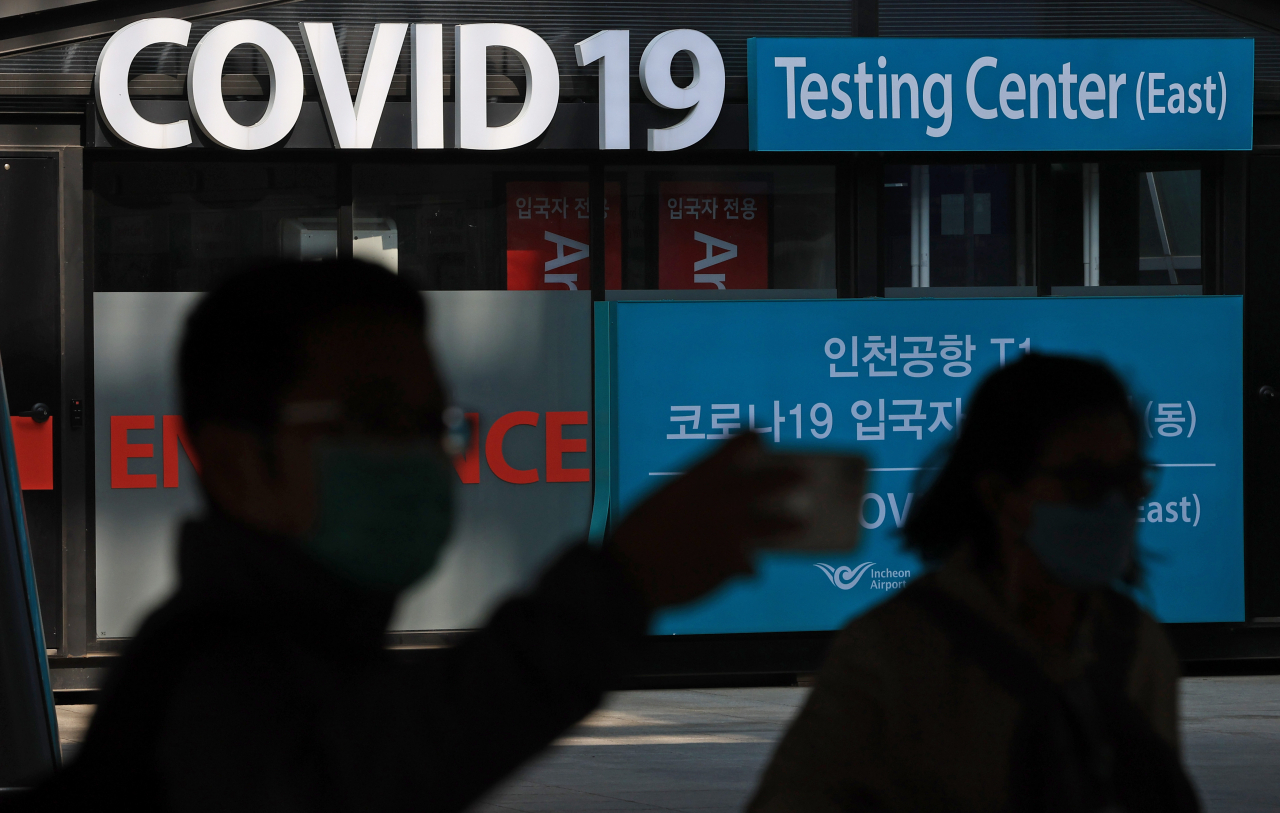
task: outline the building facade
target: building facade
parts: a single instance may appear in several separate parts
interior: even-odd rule
[[[432,337],[477,441],[457,463],[463,524],[441,570],[405,600],[390,638],[400,645],[435,645],[481,623],[497,598],[525,582],[565,542],[604,531],[632,500],[704,445],[682,443],[755,428],[774,441],[857,449],[880,471],[862,505],[866,550],[849,561],[774,562],[758,587],[736,586],[704,605],[659,619],[655,632],[685,634],[654,654],[656,671],[806,671],[830,630],[898,587],[918,566],[892,550],[928,456],[959,429],[968,392],[982,371],[1033,348],[1099,354],[1130,380],[1161,472],[1157,500],[1140,508],[1156,574],[1148,600],[1193,660],[1280,655],[1280,517],[1272,507],[1280,439],[1280,334],[1269,315],[1280,302],[1274,190],[1280,174],[1280,17],[1244,4],[1160,0],[927,3],[920,0],[594,4],[219,1],[155,9],[119,20],[87,1],[15,17],[0,42],[0,353],[26,456],[25,496],[56,690],[85,689],[173,582],[172,541],[180,518],[200,509],[195,472],[175,399],[172,357],[184,312],[227,272],[274,258],[358,257],[386,266],[422,290],[432,309]],[[808,352],[821,382],[787,376]]]

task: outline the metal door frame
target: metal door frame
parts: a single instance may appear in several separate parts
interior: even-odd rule
[[[0,124],[0,154],[57,158],[59,175],[58,201],[59,317],[61,393],[53,411],[62,440],[60,465],[62,482],[62,600],[60,624],[61,644],[55,656],[84,656],[89,643],[88,610],[88,551],[86,543],[86,474],[90,464],[84,428],[70,428],[69,400],[86,398],[85,361],[87,354],[84,260],[84,219],[82,127],[69,124]]]

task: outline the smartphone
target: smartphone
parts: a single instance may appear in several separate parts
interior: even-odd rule
[[[854,455],[823,454],[769,453],[764,456],[765,465],[778,464],[802,469],[806,475],[803,482],[777,499],[774,510],[807,521],[807,529],[800,535],[761,541],[757,546],[762,549],[808,551],[852,551],[859,542],[861,504],[866,485],[867,467],[865,459]]]

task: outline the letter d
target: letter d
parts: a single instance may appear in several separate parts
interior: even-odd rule
[[[559,74],[554,54],[543,39],[528,29],[510,24],[487,23],[455,26],[455,99],[457,104],[455,116],[455,138],[460,149],[503,150],[521,146],[540,136],[554,117],[559,101]],[[487,71],[486,50],[489,46],[510,48],[521,61],[527,80],[524,105],[516,118],[508,124],[492,127],[487,124]]]

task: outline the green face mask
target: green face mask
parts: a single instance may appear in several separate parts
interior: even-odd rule
[[[379,590],[400,591],[433,570],[452,528],[452,477],[447,460],[429,444],[409,444],[403,447],[355,442],[319,442],[315,448],[318,494],[318,516],[313,532],[304,544],[309,553],[332,571],[364,587]]]

